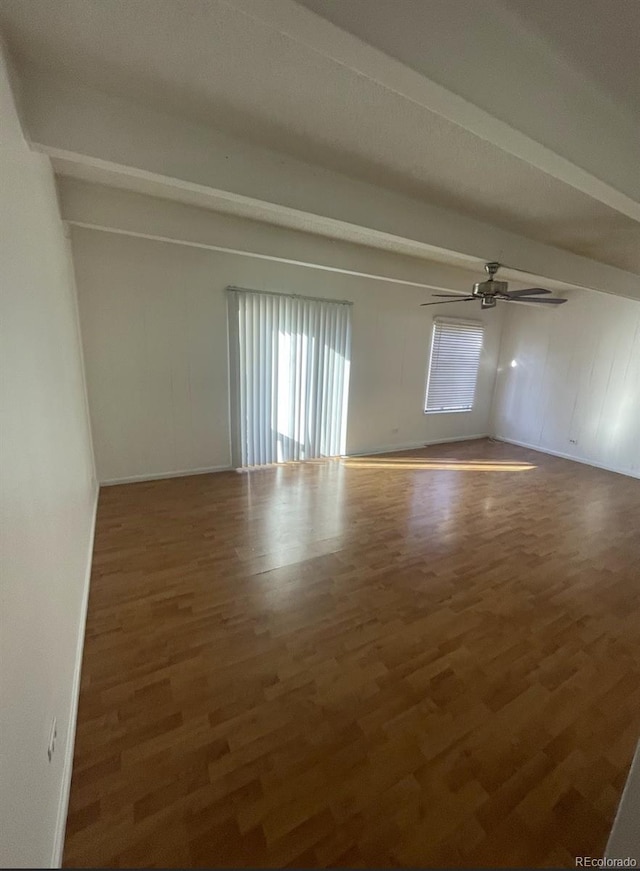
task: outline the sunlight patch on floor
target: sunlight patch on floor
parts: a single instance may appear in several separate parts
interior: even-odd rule
[[[342,464],[349,468],[400,470],[449,471],[517,472],[528,471],[537,468],[531,463],[506,460],[461,460],[445,458],[403,457],[352,457],[341,460]]]

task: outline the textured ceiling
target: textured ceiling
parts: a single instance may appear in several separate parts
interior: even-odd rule
[[[562,62],[567,61],[579,75],[637,118],[640,114],[640,2],[636,0],[295,0],[300,4],[454,90],[463,93],[468,84],[465,80],[473,69],[477,78],[499,88],[506,95],[521,88],[524,78],[537,78],[535,55],[553,67],[553,73],[568,74]],[[505,74],[516,71],[519,57],[524,64],[522,81],[504,79]],[[557,93],[544,94],[548,106],[561,95],[566,82],[558,81]],[[489,43],[493,46],[491,63],[480,63]],[[538,107],[532,105],[531,110],[534,116]]]
[[[631,16],[618,16],[618,10],[628,9],[628,0],[553,0],[554,6],[565,11],[554,14],[547,0],[531,0],[524,5],[515,0],[326,0],[296,0],[303,6],[403,65],[461,97],[602,180],[640,201],[640,114],[628,105],[628,80],[638,81],[638,44],[640,33]],[[579,52],[574,48],[581,44],[580,32],[587,32],[590,44],[600,38],[599,52],[591,57],[587,49]],[[604,80],[600,70],[615,64],[618,71]],[[544,9],[549,10],[550,37],[546,34]],[[598,57],[609,52],[607,65],[600,65]],[[598,22],[606,16],[613,19],[600,29]],[[522,13],[529,8],[529,18]]]
[[[541,241],[635,272],[640,272],[640,225],[439,116],[247,16],[219,0],[29,0],[1,0],[0,19],[18,68],[75,79],[104,91],[142,101],[174,115],[193,118],[301,158],[474,217]]]
[[[571,62],[581,69],[614,99],[623,101],[636,116],[640,116],[640,2],[634,0],[547,0],[503,0],[508,7],[519,15],[549,41]]]

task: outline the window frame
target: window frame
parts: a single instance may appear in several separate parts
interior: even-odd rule
[[[433,317],[430,343],[427,363],[426,382],[423,397],[423,411],[424,415],[467,413],[474,410],[477,394],[477,389],[484,343],[485,324],[479,320],[441,316]],[[480,333],[481,339],[476,370],[472,401],[470,407],[460,408],[428,408],[429,392],[432,375],[433,353],[435,345],[436,333],[438,327],[447,325],[475,327]]]

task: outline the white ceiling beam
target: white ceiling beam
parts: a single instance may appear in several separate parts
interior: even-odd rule
[[[92,183],[63,175],[58,177],[57,184],[62,218],[71,225],[205,248],[375,279],[430,290],[456,290],[467,293],[482,271],[482,263],[464,263],[464,267],[422,259],[410,245],[404,246],[401,239],[393,251],[363,247],[357,234],[350,240],[317,235],[245,217],[239,214],[222,214],[207,207],[209,201],[195,189],[190,202],[181,196],[178,200],[167,197],[167,189],[147,179],[137,192],[116,187],[119,181],[113,174],[102,174],[102,179],[110,184]]]
[[[637,276],[420,201],[219,133],[206,125],[192,123],[80,86],[24,79],[23,84],[24,116],[32,146],[58,160],[60,170],[96,180],[119,179],[118,185],[144,191],[147,184],[170,198],[193,202],[194,195],[209,207],[335,238],[344,238],[377,247],[389,242],[419,245],[426,256],[439,260],[468,258],[471,264],[493,259],[524,272],[575,286],[640,298],[640,282]]]
[[[497,147],[623,214],[640,222],[640,127],[617,113],[612,118],[606,106],[601,106],[607,117],[589,117],[590,127],[598,132],[586,146],[598,145],[600,154],[597,163],[601,176],[584,168],[569,155],[560,153],[475,104],[461,92],[455,93],[364,41],[290,0],[221,0],[227,5],[305,45],[309,49],[327,57],[395,93],[443,117]],[[390,33],[402,28],[401,11],[392,3],[373,2],[367,14],[367,20],[387,14],[392,20],[380,24]],[[624,176],[634,195],[630,196],[627,190],[603,180],[610,169],[617,176],[621,169],[626,171]],[[484,49],[483,63],[496,60],[501,47],[488,41]],[[581,161],[585,159],[585,136],[577,129],[572,144],[579,149]],[[474,83],[479,70],[470,68],[465,81],[467,89],[477,99]],[[538,92],[529,106],[529,113],[538,117],[544,113]],[[429,29],[421,30],[426,54],[429,50]],[[495,32],[488,27],[484,33],[474,33],[474,37],[494,38]],[[566,108],[565,126],[572,126],[570,102]],[[420,15],[428,15],[428,4],[420,4]],[[535,53],[526,59],[527,64],[535,63]],[[543,65],[547,57],[541,57],[539,63]],[[516,102],[519,90],[514,90]],[[487,17],[492,10],[486,7]]]
[[[326,268],[437,290],[467,290],[471,276],[477,280],[486,258],[451,248],[440,247],[414,239],[293,209],[193,183],[54,149],[46,149],[59,176],[63,217],[71,223],[105,229],[113,229],[154,238],[181,240],[210,247],[215,243],[224,249]],[[605,265],[537,243],[530,243],[545,253],[544,270],[525,267],[515,268],[514,260],[506,260],[500,276],[515,283],[514,287],[543,283],[553,290],[600,289],[592,277],[604,279],[607,292],[640,299],[640,282],[637,277]],[[172,210],[150,208],[148,197],[171,201],[179,208]],[[581,282],[560,276],[576,273],[568,265],[581,266],[587,280]],[[423,206],[434,225],[439,223],[443,210]],[[228,216],[245,220],[239,227],[230,224]],[[552,261],[554,254],[573,262],[562,264]],[[283,237],[280,228],[296,232]],[[387,251],[401,258],[383,258]],[[369,249],[364,260],[363,245]],[[351,243],[345,250],[339,243]],[[290,255],[294,250],[297,256],[294,262]],[[359,252],[353,260],[355,245]]]

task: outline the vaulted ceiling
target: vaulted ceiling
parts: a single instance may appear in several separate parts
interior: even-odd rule
[[[212,190],[211,208],[231,210],[232,199],[265,221],[287,208],[290,222],[318,219],[360,227],[374,246],[381,231],[470,257],[516,257],[526,272],[640,297],[640,263],[640,72],[636,47],[640,32],[640,2],[628,0],[347,0],[31,0],[1,0],[0,23],[22,85],[25,126],[34,146],[51,154],[60,172],[105,180],[139,189],[145,170],[176,188],[182,182]],[[348,201],[361,191],[386,214],[424,207],[425,222],[419,238],[389,217],[378,223]],[[262,158],[272,169],[273,190],[238,164],[241,152],[256,168]],[[340,188],[345,194],[325,204],[315,185]],[[97,135],[96,109],[110,119]],[[494,229],[477,233],[478,247],[468,244],[475,226]],[[452,231],[446,236],[432,225],[450,221]],[[162,124],[167,157],[156,142]],[[455,240],[455,219],[460,218],[459,245]],[[585,280],[592,261],[594,281]]]

